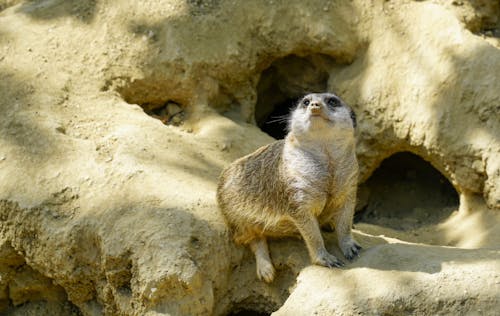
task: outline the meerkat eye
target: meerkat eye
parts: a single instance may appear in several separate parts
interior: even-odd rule
[[[307,99],[306,98],[303,102],[303,105],[308,106],[310,103],[311,102]]]
[[[327,100],[327,104],[332,107],[337,107],[341,106],[341,104],[339,100],[335,98],[330,98]]]

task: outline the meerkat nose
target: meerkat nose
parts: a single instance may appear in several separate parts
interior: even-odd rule
[[[321,112],[321,106],[320,108],[319,104],[311,104],[310,106],[310,110],[312,114],[320,114]]]

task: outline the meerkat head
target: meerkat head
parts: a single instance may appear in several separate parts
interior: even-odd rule
[[[337,96],[331,93],[323,93],[319,94],[309,94],[300,99],[295,109],[292,110],[289,122],[289,131],[297,136],[307,134],[325,137],[329,135],[342,134],[348,133],[352,135],[356,124],[356,116],[352,109],[348,106]]]

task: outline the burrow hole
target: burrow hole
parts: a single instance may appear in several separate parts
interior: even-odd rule
[[[471,2],[471,4],[478,13],[472,21],[478,19],[477,23],[470,23],[467,28],[472,32],[480,36],[493,38],[500,39],[500,2],[491,1],[490,2],[480,3],[476,3]]]
[[[228,316],[267,316],[271,314],[269,313],[265,313],[248,309],[242,309],[244,310],[239,310],[235,312],[231,312]]]
[[[125,102],[138,105],[143,109],[146,114],[160,121],[164,124],[178,126],[183,124],[186,118],[186,107],[183,103],[173,99],[168,95],[169,89],[167,83],[163,80],[142,79],[140,80],[130,80],[121,78],[117,78],[112,80],[108,80],[101,89],[105,91],[111,90],[119,93]]]
[[[279,308],[282,304],[282,302],[275,302],[272,298],[265,295],[254,293],[242,300],[234,304],[231,309],[227,316],[264,316],[271,315],[271,313]]]
[[[412,230],[425,226],[440,223],[459,207],[459,197],[455,189],[447,179],[428,162],[416,155],[409,152],[401,152],[393,155],[383,161],[379,167],[365,183],[361,185],[358,191],[359,198],[358,202],[362,203],[362,210],[357,212],[355,216],[355,222],[363,222],[387,227],[398,230]]]
[[[282,139],[286,134],[286,128],[287,124],[286,117],[294,106],[299,98],[308,93],[326,91],[329,77],[328,69],[331,69],[335,64],[334,59],[326,55],[318,54],[314,54],[304,57],[300,57],[296,55],[290,55],[275,61],[262,74],[256,90],[258,94],[255,112],[255,120],[260,129],[269,135],[277,139]]]
[[[182,125],[185,119],[185,114],[184,107],[180,104],[176,102],[170,100],[153,107],[151,104],[140,104],[146,114],[160,121],[166,125],[172,125],[177,126]]]

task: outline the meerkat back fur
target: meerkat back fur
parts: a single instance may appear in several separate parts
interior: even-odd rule
[[[235,161],[222,172],[217,191],[217,201],[230,227],[234,239],[238,244],[248,245],[256,257],[257,275],[260,279],[270,283],[274,279],[275,271],[271,260],[266,237],[282,237],[300,234],[305,241],[311,260],[315,264],[330,267],[343,266],[342,262],[326,250],[319,226],[329,224],[335,229],[340,247],[345,257],[350,260],[356,256],[361,248],[352,236],[351,229],[356,197],[358,166],[355,154],[355,144],[354,129],[356,125],[355,113],[342,100],[332,93],[308,94],[301,99],[291,113],[289,120],[287,136]]]

